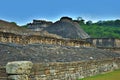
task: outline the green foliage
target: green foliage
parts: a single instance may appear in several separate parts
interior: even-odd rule
[[[117,71],[109,72],[111,73],[102,74],[90,77],[82,79],[79,80],[120,80],[120,70],[115,70]]]
[[[85,20],[81,17],[77,17],[77,20],[73,20],[83,25],[85,24]]]
[[[103,21],[99,21],[96,23],[95,24],[103,26],[109,26],[116,27],[120,27],[120,20],[118,18],[117,20],[113,20]]]
[[[120,38],[120,27],[116,27],[106,26],[94,24],[90,25],[85,24],[80,26],[93,38]]]
[[[28,26],[26,25],[24,25],[20,27],[24,28],[28,28]]]
[[[90,20],[85,23],[85,20],[81,17],[77,17],[77,20],[74,20],[74,21],[79,23],[82,28],[93,38],[120,38],[120,20],[119,19],[113,20],[101,21],[101,20],[95,23],[91,23],[93,22]]]
[[[16,22],[11,22],[11,24],[17,25]]]

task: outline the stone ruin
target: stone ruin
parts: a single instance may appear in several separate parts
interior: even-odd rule
[[[59,39],[52,37],[48,37],[36,35],[17,35],[13,33],[0,32],[0,42],[5,43],[13,43],[25,45],[28,44],[40,43],[41,44],[48,44],[57,45],[66,46],[81,47],[91,47],[92,45],[90,43],[83,40],[79,40],[69,39]]]
[[[58,35],[63,37],[63,38],[78,39],[83,39],[90,38],[90,36],[80,27],[79,23],[75,22],[73,22],[75,21],[71,19],[73,18],[66,17],[62,17],[62,18],[49,26],[44,29],[45,30],[50,33]]]
[[[28,77],[31,72],[30,72],[32,68],[33,64],[32,62],[28,61],[15,61],[13,62],[8,62],[6,66],[6,72],[9,76],[8,75],[8,80],[29,80]]]
[[[66,62],[62,63],[58,62],[50,63],[35,63],[33,64],[32,62],[28,61],[18,61],[8,62],[6,66],[6,70],[5,74],[7,74],[2,80],[76,80],[91,76],[92,76],[104,73],[116,70],[116,69],[120,69],[120,59],[105,59],[107,60],[103,60],[93,61],[95,60],[88,61],[70,62]],[[0,74],[0,78],[1,80],[1,75]]]
[[[35,31],[41,31],[45,28],[51,25],[52,24],[54,24],[52,22],[43,20],[33,20],[33,22],[32,23],[28,23],[28,25],[27,23],[28,29]]]

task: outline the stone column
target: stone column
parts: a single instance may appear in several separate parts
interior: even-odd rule
[[[33,63],[29,61],[16,61],[12,62],[8,62],[6,66],[6,72],[9,76],[8,75],[8,80],[28,80],[28,76],[30,73],[31,69],[33,65]]]

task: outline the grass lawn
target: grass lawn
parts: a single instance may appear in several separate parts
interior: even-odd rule
[[[120,80],[120,70],[115,70],[117,71],[109,72],[111,73],[102,74],[90,77],[82,79],[79,80]]]

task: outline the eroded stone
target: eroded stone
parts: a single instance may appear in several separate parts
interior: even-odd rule
[[[33,63],[29,61],[15,61],[13,62],[8,62],[6,66],[6,70],[7,74],[29,74],[33,65]]]
[[[10,80],[28,80],[28,76],[26,75],[11,75],[7,78]]]

